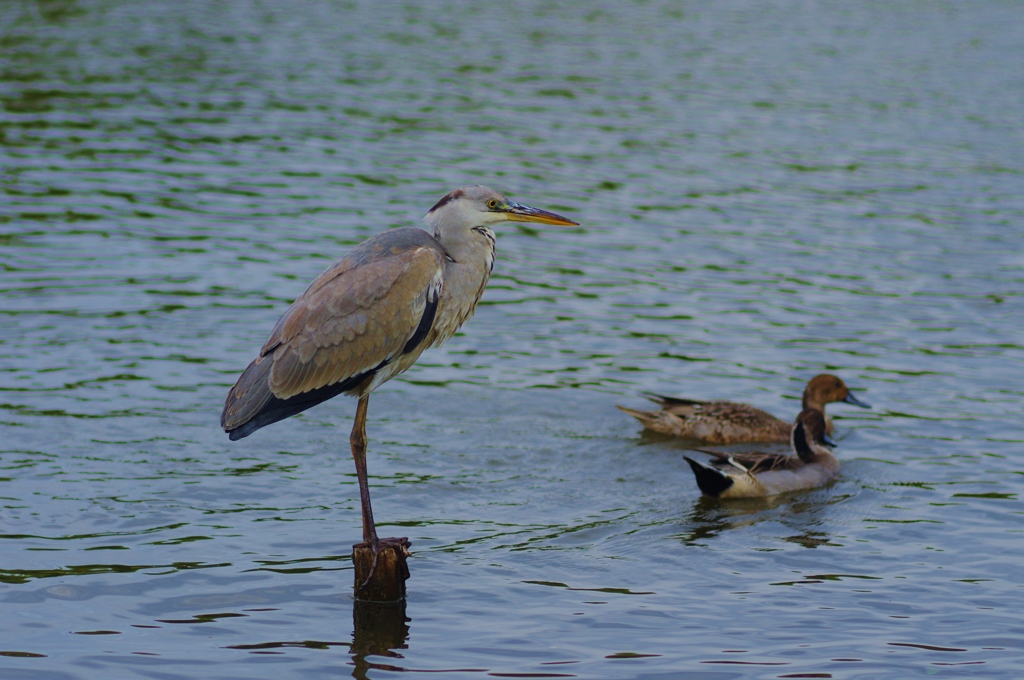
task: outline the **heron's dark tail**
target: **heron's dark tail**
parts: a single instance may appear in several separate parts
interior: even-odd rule
[[[269,354],[257,358],[249,365],[229,392],[221,417],[221,425],[232,441],[246,437],[261,428],[297,414],[339,394],[356,387],[371,375],[373,371],[358,375],[343,381],[299,394],[286,399],[278,399],[272,392],[269,384],[270,370],[273,365],[273,356]]]
[[[229,435],[231,440],[237,440],[250,434],[270,422],[260,422],[259,413],[275,399],[269,387],[269,376],[273,361],[272,354],[259,357],[252,361],[228,393],[221,416],[221,426]]]
[[[685,459],[689,464],[695,475],[698,486],[705,495],[715,497],[719,496],[733,485],[734,481],[727,475],[723,472],[717,469],[699,462],[688,457],[684,456]]]

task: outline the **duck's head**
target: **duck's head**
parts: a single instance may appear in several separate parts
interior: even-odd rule
[[[825,404],[836,402],[846,402],[864,408],[870,408],[870,405],[854,396],[841,378],[831,374],[819,374],[809,381],[803,393],[803,409],[812,408],[824,411]]]

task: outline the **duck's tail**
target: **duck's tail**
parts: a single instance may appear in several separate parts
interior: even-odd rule
[[[663,434],[673,436],[686,436],[685,420],[667,411],[643,411],[617,405],[618,409],[636,418],[642,425],[646,429]]]
[[[699,462],[686,456],[684,456],[694,473],[699,489],[706,495],[714,497],[718,497],[733,485],[734,480],[723,472],[717,469]]]
[[[651,428],[659,421],[658,412],[643,411],[634,409],[619,405],[615,405],[619,410],[636,418],[643,426]]]

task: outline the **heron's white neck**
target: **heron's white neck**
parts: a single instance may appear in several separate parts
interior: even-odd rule
[[[465,201],[455,200],[433,210],[425,216],[424,220],[428,228],[450,256],[459,264],[486,265],[489,272],[493,264],[495,237],[488,225],[490,215],[483,213],[469,205]]]
[[[433,330],[429,341],[432,346],[440,345],[453,335],[460,326],[471,317],[489,279],[495,260],[495,235],[487,225],[476,224],[468,218],[474,217],[479,221],[480,213],[474,210],[472,215],[460,214],[456,211],[446,211],[447,205],[429,213],[424,220],[451,260],[446,263],[441,297]]]

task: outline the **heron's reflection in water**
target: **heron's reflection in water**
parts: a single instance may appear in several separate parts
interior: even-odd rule
[[[402,667],[391,664],[367,661],[367,657],[388,657],[399,659],[404,657],[397,651],[408,647],[407,642],[409,634],[409,619],[406,615],[406,602],[383,603],[354,601],[353,611],[353,629],[352,642],[350,650],[355,668],[352,673],[353,678],[365,679],[369,670],[405,671]]]

